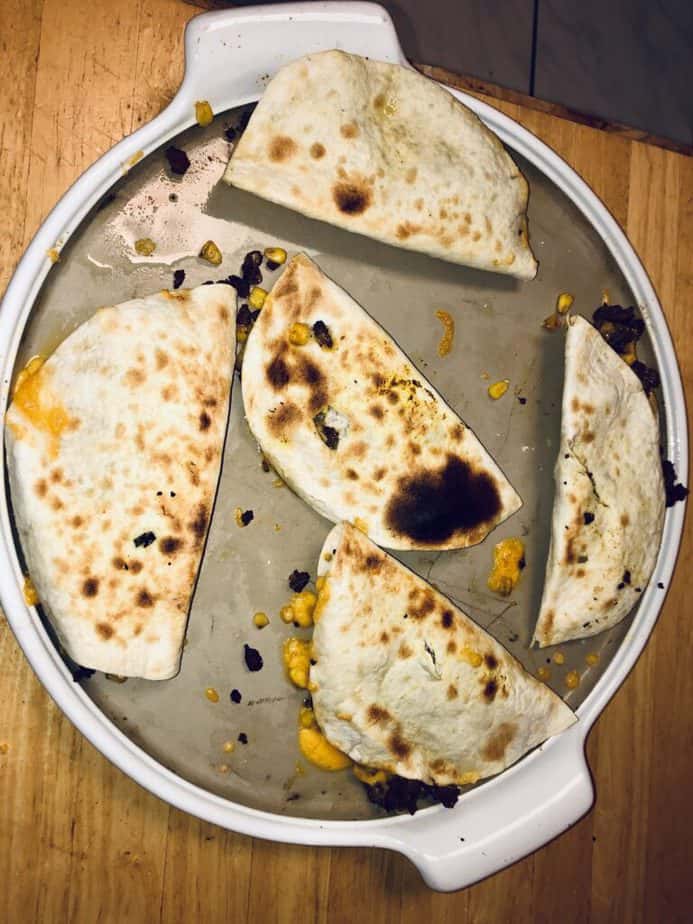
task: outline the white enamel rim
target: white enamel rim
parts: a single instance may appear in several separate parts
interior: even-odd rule
[[[40,681],[64,713],[101,753],[153,794],[184,811],[237,832],[279,841],[318,845],[378,846],[402,852],[416,865],[431,888],[448,891],[464,887],[523,857],[567,829],[592,806],[594,793],[583,747],[590,727],[629,673],[654,627],[664,596],[657,583],[669,586],[683,529],[684,503],[668,510],[660,552],[653,577],[616,658],[577,712],[581,721],[498,777],[465,795],[455,809],[431,808],[416,815],[354,822],[289,818],[244,807],[207,792],[172,773],[131,742],[103,714],[72,679],[33,609],[24,604],[21,574],[13,541],[6,497],[3,491],[0,500],[0,597],[10,625]],[[185,37],[185,79],[171,104],[156,118],[114,147],[82,175],[53,209],[27,249],[9,285],[0,312],[0,408],[4,413],[18,344],[32,306],[51,265],[45,252],[66,242],[88,212],[122,174],[125,164],[140,151],[145,155],[194,123],[194,101],[207,98],[216,113],[259,98],[263,85],[261,75],[274,73],[282,63],[309,52],[334,47],[408,66],[388,14],[376,4],[337,2],[239,8],[200,15],[189,23]],[[601,235],[628,282],[648,324],[661,376],[667,439],[666,450],[684,484],[688,476],[687,421],[683,389],[671,339],[657,296],[639,259],[610,213],[577,174],[552,150],[511,119],[466,94],[451,90],[483,119],[502,140],[533,163],[571,199]]]

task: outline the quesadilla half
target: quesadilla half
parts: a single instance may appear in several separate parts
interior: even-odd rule
[[[518,509],[522,501],[480,442],[387,334],[344,290],[328,279],[306,255],[295,256],[270,293],[248,338],[242,367],[242,391],[247,421],[265,456],[294,491],[323,516],[335,522],[346,520],[360,524],[375,542],[396,549],[460,549],[482,541],[488,532]]]
[[[283,67],[269,83],[231,157],[224,179],[230,184],[304,214],[399,247],[426,253],[449,261],[532,280],[538,268],[527,237],[528,184],[498,138],[472,112],[445,89],[412,69],[333,50],[306,56]]]
[[[99,310],[71,334],[43,364],[35,360],[21,373],[6,419],[5,437],[12,505],[26,563],[39,598],[67,654],[82,666],[124,676],[166,680],[178,671],[189,605],[210,519],[220,466],[228,409],[235,343],[235,294],[228,286],[204,286],[190,290],[168,291]]]
[[[598,634],[620,622],[632,609],[651,576],[658,552],[664,521],[665,497],[660,457],[658,421],[639,379],[589,322],[577,315],[569,323],[566,340],[560,450],[555,468],[555,493],[551,538],[543,595],[533,640],[542,647]]]
[[[577,721],[569,707],[546,686],[531,676],[506,650],[443,595],[375,545],[363,533],[348,524],[338,524],[328,535],[319,558],[318,574],[324,577],[316,610],[310,681],[315,716],[327,740],[359,764],[438,785],[466,785],[504,770],[531,749]]]

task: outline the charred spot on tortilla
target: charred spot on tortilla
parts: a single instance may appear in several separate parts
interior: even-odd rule
[[[321,320],[317,320],[312,327],[313,334],[320,347],[324,349],[332,349],[333,345],[333,340],[330,332],[325,322]]]
[[[441,624],[443,628],[448,629],[452,628],[454,625],[454,613],[448,609],[443,611],[441,618]]]
[[[515,726],[510,723],[502,723],[488,740],[481,755],[488,761],[497,761],[502,760],[509,745],[515,737],[516,730]]]
[[[130,562],[128,569],[132,574],[138,574],[142,569],[142,564],[139,560],[135,560]]]
[[[136,599],[136,606],[144,608],[149,608],[153,607],[155,601],[153,596],[146,588],[142,588],[138,593]]]
[[[390,713],[385,709],[373,703],[367,710],[367,717],[369,722],[380,725],[387,724],[391,719]]]
[[[113,566],[118,570],[129,570],[127,562],[121,557],[117,555],[112,561]]]
[[[335,428],[330,426],[325,423],[327,412],[323,410],[314,416],[313,421],[318,434],[323,443],[331,450],[337,450],[339,443],[339,433]]]
[[[205,431],[210,427],[211,423],[211,419],[209,415],[206,411],[202,411],[199,416],[199,427],[201,431]]]
[[[369,409],[369,413],[377,420],[381,420],[385,417],[385,412],[380,404],[373,404]]]
[[[588,525],[594,521],[595,517],[594,513],[587,511],[583,513],[583,521],[584,525]]]
[[[471,533],[478,528],[494,521],[501,511],[501,502],[497,487],[491,477],[484,472],[475,472],[469,464],[455,456],[449,455],[445,467],[437,471],[425,470],[420,473],[400,479],[397,492],[389,501],[386,512],[386,520],[389,527],[396,533],[407,536],[417,542],[434,544],[446,541],[457,532]]]
[[[325,155],[326,151],[325,147],[321,142],[316,142],[311,145],[310,152],[311,156],[315,159],[320,159]]]
[[[293,139],[285,135],[277,135],[271,140],[269,148],[269,159],[275,162],[282,162],[290,158],[297,151],[297,146]]]
[[[498,662],[496,658],[493,654],[486,654],[484,657],[484,661],[487,667],[491,670],[495,670],[498,666]]]
[[[289,382],[291,377],[287,364],[281,356],[276,356],[268,366],[266,371],[268,380],[273,389],[277,391],[284,389]]]
[[[405,761],[409,756],[411,752],[411,747],[407,742],[403,740],[398,732],[395,732],[388,738],[387,745],[390,751],[399,759]]]
[[[493,702],[495,698],[498,688],[497,682],[495,678],[492,678],[485,682],[483,693],[484,699],[489,703]]]
[[[366,211],[370,205],[372,200],[372,195],[370,189],[363,184],[357,184],[353,182],[346,182],[342,181],[337,183],[333,186],[333,197],[338,209],[344,214],[349,215],[359,215]]]
[[[114,629],[109,624],[101,622],[102,623],[97,623],[96,628],[97,633],[105,640],[109,640],[114,634]],[[93,674],[93,670],[91,673]]]
[[[82,585],[82,594],[86,597],[94,597],[98,594],[99,586],[99,580],[95,578],[87,578]]]
[[[155,534],[151,531],[147,531],[134,538],[133,542],[135,547],[139,547],[146,548],[152,544],[156,539]]]
[[[268,427],[276,435],[284,434],[285,436],[291,425],[300,420],[300,410],[293,404],[288,402],[281,404],[274,414],[268,414]]]
[[[204,538],[208,521],[208,513],[207,506],[203,503],[199,503],[196,509],[194,518],[188,524],[188,529],[195,537],[196,541],[196,545],[200,545]]]
[[[168,556],[174,554],[182,545],[182,540],[179,538],[171,536],[160,539],[159,546],[161,553]]]

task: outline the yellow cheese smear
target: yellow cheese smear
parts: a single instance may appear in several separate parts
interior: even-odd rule
[[[509,538],[495,545],[494,550],[494,561],[492,570],[487,581],[487,585],[490,590],[508,597],[519,581],[522,567],[524,567],[524,543],[518,538]]]
[[[23,584],[23,594],[25,602],[29,606],[34,606],[39,603],[39,597],[35,587],[29,575],[26,575]]]
[[[50,391],[49,379],[40,357],[34,357],[19,375],[12,403],[35,428],[47,434],[51,439],[50,453],[53,458],[57,455],[59,441],[64,431],[70,427],[73,422],[66,410]]]
[[[312,645],[310,641],[291,637],[285,640],[283,648],[283,659],[289,678],[294,685],[304,689],[308,688],[309,680],[310,662],[312,650]]]
[[[313,710],[307,707],[302,707],[299,716],[299,728],[298,737],[300,750],[306,759],[321,769],[331,771],[341,770],[347,767],[352,763],[350,758],[331,744],[320,731],[315,719]]]

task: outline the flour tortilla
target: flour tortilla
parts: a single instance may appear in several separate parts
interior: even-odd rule
[[[202,554],[218,478],[228,409],[235,342],[235,295],[228,286],[208,286],[162,293],[101,309],[71,334],[37,372],[20,384],[6,417],[6,449],[14,514],[31,580],[65,650],[77,664],[119,675],[166,680],[178,670],[191,595]],[[156,538],[136,546],[133,540],[150,533]]]
[[[578,316],[573,318],[567,332],[560,449],[555,469],[556,492],[553,511],[551,544],[546,569],[545,585],[534,639],[541,647],[595,635],[617,624],[630,612],[650,579],[658,552],[664,521],[665,499],[660,457],[658,421],[638,378],[589,322]]]
[[[532,280],[538,268],[527,239],[528,184],[496,136],[471,111],[440,86],[411,69],[333,50],[302,57],[281,69],[269,83],[230,159],[224,179],[230,184],[307,215],[387,243],[451,261]]]
[[[517,660],[451,602],[348,524],[340,524],[327,537],[319,559],[318,574],[326,577],[313,638],[313,664],[310,675],[313,704],[318,723],[329,741],[360,764],[384,769],[404,777],[441,785],[470,783],[500,772],[533,748],[577,721],[569,707],[546,686],[527,673]]]
[[[458,549],[480,542],[490,530],[522,506],[520,498],[478,440],[381,327],[348,295],[303,254],[293,259],[272,290],[248,338],[242,369],[242,391],[247,422],[268,459],[295,492],[330,521],[359,521],[373,540],[392,549]],[[311,328],[320,320],[326,325],[334,346],[324,349],[313,334],[303,346],[292,345],[289,336],[292,324],[299,323]],[[339,438],[335,449],[325,443],[318,425],[322,416]]]

